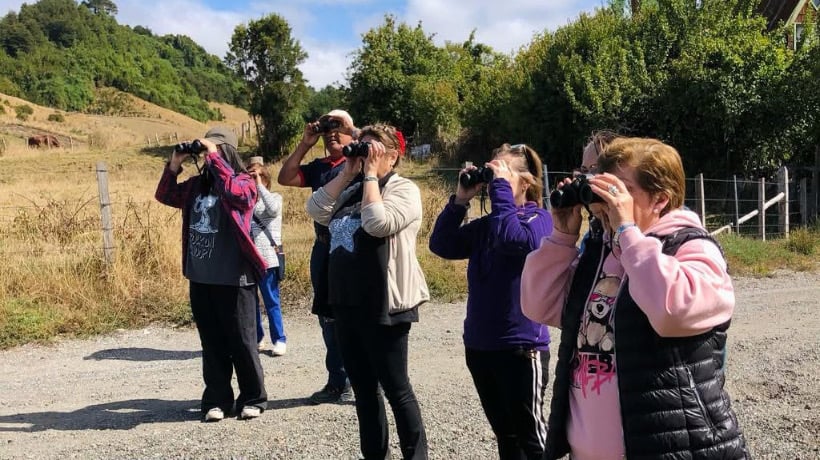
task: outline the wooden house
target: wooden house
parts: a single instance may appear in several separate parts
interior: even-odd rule
[[[820,6],[820,0],[762,0],[758,8],[761,14],[767,18],[767,29],[772,30],[782,24],[786,26],[786,35],[785,39],[788,46],[793,50],[799,41],[802,35],[805,16],[810,7],[816,15]]]

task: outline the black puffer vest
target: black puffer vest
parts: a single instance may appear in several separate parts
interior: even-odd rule
[[[746,459],[751,457],[724,388],[724,361],[728,322],[697,336],[681,338],[664,338],[659,336],[629,294],[626,282],[618,297],[615,310],[615,348],[617,355],[617,372],[626,455],[627,460],[646,459]],[[562,317],[562,330],[549,420],[548,443],[543,459],[558,459],[571,450],[567,440],[567,420],[569,409],[569,389],[572,371],[570,364],[575,351],[583,308],[602,264],[609,251],[599,233],[589,238],[574,276]],[[703,229],[690,228],[662,238],[664,254],[675,254],[680,246],[691,239],[706,238],[714,241]]]

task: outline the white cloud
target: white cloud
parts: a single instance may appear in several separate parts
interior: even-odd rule
[[[497,51],[504,53],[516,52],[520,47],[529,43],[535,34],[548,30],[553,30],[577,17],[582,2],[578,0],[507,0],[503,1],[491,0],[450,0],[446,2],[435,0],[408,0],[407,12],[405,21],[412,25],[421,20],[423,29],[429,34],[434,33],[437,43],[442,44],[446,41],[461,42],[467,39],[471,31],[475,28],[477,41],[491,46]]]
[[[318,90],[328,85],[345,83],[345,74],[351,58],[350,55],[354,50],[354,48],[346,48],[324,43],[305,42],[301,44],[310,56],[303,64],[299,66],[308,81],[308,84]]]
[[[223,58],[228,50],[231,36],[236,25],[248,21],[248,15],[230,11],[222,11],[211,9],[194,0],[176,0],[172,1],[154,0],[122,0],[117,2],[118,8],[117,21],[121,24],[127,24],[132,26],[141,25],[150,29],[155,34],[159,35],[172,34],[187,35],[209,52]]]

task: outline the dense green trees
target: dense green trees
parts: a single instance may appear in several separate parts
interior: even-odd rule
[[[201,120],[212,118],[216,115],[207,107],[206,99],[241,105],[246,101],[243,83],[219,60],[187,37],[179,36],[156,37],[148,29],[139,27],[134,30],[118,24],[112,16],[118,10],[112,0],[89,0],[79,5],[72,0],[41,0],[33,4],[22,4],[19,13],[10,12],[0,20],[0,91],[27,99],[37,103],[67,110],[84,110],[93,102],[96,88],[113,87]]]
[[[811,144],[820,140],[818,97],[811,84],[820,78],[820,54],[816,38],[805,40],[797,54],[785,48],[782,31],[765,32],[766,21],[755,13],[756,0],[648,0],[643,2],[618,0],[554,31],[539,34],[513,57],[501,56],[471,38],[464,43],[435,46],[420,26],[412,28],[388,16],[383,24],[367,33],[351,66],[349,86],[350,106],[357,120],[387,119],[408,130],[418,129],[427,136],[449,137],[458,132],[463,158],[484,159],[491,148],[504,141],[529,143],[543,155],[552,169],[567,170],[576,165],[586,137],[596,129],[609,128],[631,135],[659,137],[680,149],[688,172],[707,170],[714,174],[768,172],[813,150]],[[810,26],[803,35],[817,37]]]

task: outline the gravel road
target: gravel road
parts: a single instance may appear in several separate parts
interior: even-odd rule
[[[245,422],[230,418],[215,424],[200,423],[198,410],[201,376],[198,339],[195,330],[152,327],[86,340],[65,340],[49,346],[30,345],[0,352],[0,458],[49,459],[157,459],[176,458],[355,459],[359,450],[354,405],[306,405],[306,397],[324,384],[320,330],[314,318],[285,310],[289,346],[286,357],[262,356],[271,408],[258,419]],[[769,279],[736,278],[738,302],[730,334],[727,386],[753,454],[758,458],[795,459],[820,459],[820,383],[819,316],[820,273],[781,273]],[[461,340],[462,304],[430,304],[423,307],[422,321],[411,330],[411,379],[419,397],[429,438],[432,459],[490,459],[495,457],[494,439],[482,412],[464,361]],[[391,433],[394,457],[398,456],[394,429]]]

